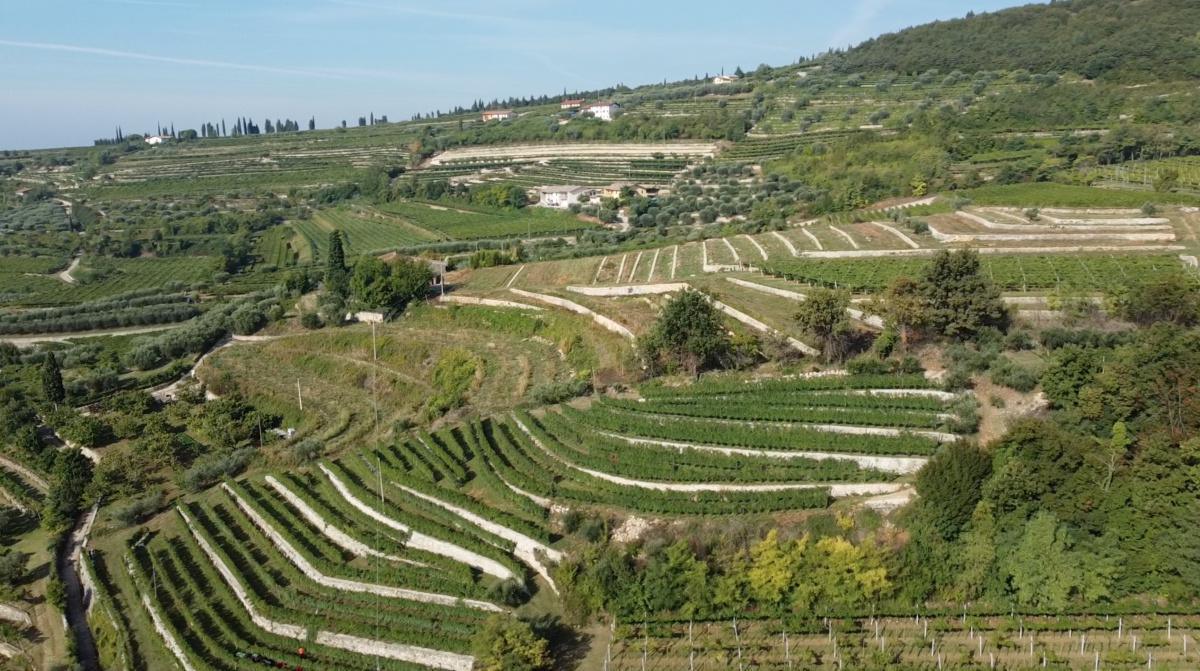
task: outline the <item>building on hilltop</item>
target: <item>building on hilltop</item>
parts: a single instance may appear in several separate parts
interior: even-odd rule
[[[512,110],[487,110],[482,113],[482,121],[486,122],[493,121],[500,121],[510,119],[514,117],[514,114]]]
[[[605,121],[611,121],[617,113],[621,110],[621,106],[615,102],[598,102],[587,106],[584,111],[592,114],[593,117]]]
[[[147,144],[152,145],[158,145],[166,142],[172,139],[168,136],[162,135],[155,135],[151,136],[147,136],[144,140]]]
[[[736,83],[740,78],[735,75],[725,75],[721,74],[712,78],[712,83],[718,85]]]
[[[579,109],[584,105],[585,101],[584,99],[563,99],[560,104],[560,109],[563,110]]]
[[[535,190],[538,197],[538,206],[563,209],[582,202],[595,196],[597,192],[596,188],[579,186],[550,186],[546,187],[540,187]]]

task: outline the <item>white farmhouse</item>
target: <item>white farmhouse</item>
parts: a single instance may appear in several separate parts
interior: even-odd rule
[[[510,119],[514,117],[514,114],[512,110],[504,109],[502,110],[487,110],[482,113],[482,121],[486,122],[493,121],[501,121]]]
[[[584,111],[591,113],[596,118],[605,121],[612,121],[615,115],[621,109],[620,105],[612,102],[597,102],[585,107]]]
[[[719,75],[712,78],[712,83],[717,85],[728,84],[734,83],[739,80],[739,77],[735,75]]]
[[[565,209],[574,204],[580,203],[580,198],[586,196],[591,199],[596,193],[596,189],[582,186],[552,186],[548,187],[541,187],[536,190],[539,197],[538,206]]]
[[[159,145],[170,140],[170,136],[160,135],[156,135],[152,136],[147,136],[144,141],[150,145]]]

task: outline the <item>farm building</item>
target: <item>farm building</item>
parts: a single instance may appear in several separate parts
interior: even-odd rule
[[[564,99],[560,104],[560,109],[563,110],[579,109],[584,105],[585,101],[584,99]]]
[[[146,143],[152,145],[159,145],[170,140],[170,136],[158,135],[148,136],[144,139]]]
[[[637,187],[636,183],[625,181],[618,181],[601,188],[600,196],[604,198],[619,198],[623,190],[627,188],[636,191]]]
[[[487,110],[482,113],[482,121],[486,122],[493,121],[498,121],[510,119],[514,117],[514,114],[512,110]]]
[[[740,78],[735,75],[725,75],[724,74],[713,77],[712,82],[714,84],[720,85],[725,84],[729,84],[737,82]]]
[[[552,186],[535,189],[539,199],[538,206],[565,209],[571,205],[580,203],[582,197],[593,197],[597,192],[595,188],[576,186]]]
[[[605,121],[611,121],[614,117],[616,113],[620,111],[621,107],[619,104],[611,102],[597,102],[586,107],[584,111],[591,113],[596,118]]]

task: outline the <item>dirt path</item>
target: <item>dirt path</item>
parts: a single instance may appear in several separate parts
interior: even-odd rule
[[[75,256],[68,267],[55,275],[58,279],[68,284],[76,284],[77,280],[73,277],[72,273],[77,269],[81,262],[83,256]]]
[[[994,384],[986,377],[975,377],[973,386],[979,401],[978,405],[980,421],[978,434],[980,443],[986,445],[1004,436],[1011,423],[1021,418],[1039,413],[1048,406],[1048,401],[1040,392],[1024,394],[1009,388]],[[997,407],[993,402],[994,398],[1002,402],[1002,407]]]
[[[81,555],[98,511],[98,504],[87,513],[78,518],[67,542],[61,546],[56,559],[57,571],[63,582],[66,594],[66,609],[65,618],[74,641],[79,667],[86,671],[101,671],[97,648],[87,620],[87,612],[91,597],[91,590],[84,585],[80,577]]]
[[[9,342],[20,348],[28,347],[39,343],[56,342],[66,342],[79,339],[109,336],[133,335],[163,331],[176,328],[187,322],[179,322],[156,325],[122,328],[118,329],[63,333],[54,333],[12,336],[0,335],[0,342]]]

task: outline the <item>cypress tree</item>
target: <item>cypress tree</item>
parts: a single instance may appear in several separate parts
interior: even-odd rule
[[[332,291],[340,295],[344,295],[346,291],[346,284],[347,274],[345,264],[345,257],[342,232],[334,229],[329,236],[329,251],[326,270],[326,285]]]
[[[56,406],[65,400],[65,390],[59,365],[56,358],[53,354],[47,354],[44,359],[41,373],[44,398]]]

